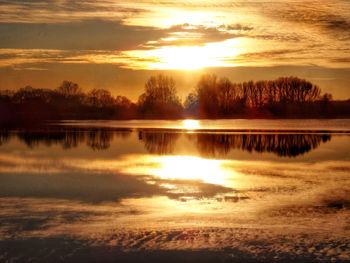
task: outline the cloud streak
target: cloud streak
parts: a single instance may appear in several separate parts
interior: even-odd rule
[[[176,1],[170,0],[153,1],[145,0],[128,1],[124,0],[103,0],[99,1],[87,0],[78,1],[58,0],[0,0],[0,76],[2,85],[16,86],[25,82],[33,82],[35,72],[47,69],[48,78],[54,79],[53,74],[68,76],[67,70],[55,71],[64,68],[90,68],[92,72],[102,72],[106,66],[116,68],[118,72],[146,70],[159,70],[185,68],[200,68],[200,63],[204,67],[224,67],[228,69],[236,67],[255,67],[288,66],[309,66],[341,70],[350,68],[350,2],[346,0],[282,0],[278,1],[266,0],[245,1],[241,0],[226,0],[220,1],[208,0],[194,1],[180,0]],[[350,80],[342,78],[336,80],[343,89]],[[7,72],[15,72],[11,80]],[[33,72],[30,78],[25,71]],[[249,77],[254,78],[254,71]],[[115,78],[126,78],[119,75]],[[78,70],[81,75],[86,73]]]
[[[227,39],[243,36],[248,32],[252,30],[252,28],[238,24],[234,25],[221,25],[218,27],[197,26],[189,24],[175,25],[166,29],[162,29],[155,27],[126,25],[119,21],[93,20],[84,20],[78,22],[54,23],[50,24],[40,23],[0,23],[0,48],[37,49],[83,50],[131,50],[147,48],[148,49],[155,46],[172,45],[195,45],[226,40]]]

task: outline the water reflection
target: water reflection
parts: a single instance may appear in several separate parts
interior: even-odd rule
[[[52,253],[65,236],[73,239],[72,244],[66,245],[76,252],[82,248],[77,241],[77,236],[93,247],[100,244],[110,251],[120,248],[130,251],[140,250],[171,249],[185,248],[191,250],[232,248],[232,254],[241,249],[255,254],[261,250],[261,244],[272,244],[264,252],[276,250],[281,256],[292,250],[298,255],[301,245],[308,250],[319,251],[325,247],[325,254],[333,253],[331,257],[350,259],[345,253],[349,250],[349,225],[350,201],[349,158],[350,136],[334,136],[319,134],[263,134],[211,133],[140,130],[136,132],[129,130],[67,128],[53,129],[5,131],[0,133],[0,234],[3,240],[14,242],[10,244],[0,240],[0,259],[2,247],[13,247],[14,251],[21,247],[28,247],[31,252]],[[51,252],[47,252],[46,244],[50,238],[54,239]],[[33,248],[33,237],[44,242]],[[305,158],[281,158],[298,156],[314,151]],[[63,254],[72,252],[67,249]],[[22,258],[32,258],[26,255]]]
[[[110,146],[110,142],[113,140],[114,132],[98,129],[99,130],[94,130],[88,131],[87,138],[87,145],[94,150],[101,150],[108,149]],[[126,134],[122,133],[123,134],[118,133],[118,134],[123,136]]]
[[[188,181],[196,181],[202,183],[220,185],[224,187],[232,186],[227,182],[229,177],[231,179],[235,177],[235,172],[231,169],[229,170],[223,166],[229,162],[222,160],[217,160],[209,159],[193,156],[185,156],[177,155],[175,156],[161,156],[157,157],[151,156],[146,156],[142,158],[143,166],[135,165],[131,165],[124,171],[130,174],[147,174],[152,175],[152,181],[154,177],[164,181],[165,180],[169,183],[183,180]],[[130,159],[128,162],[133,163]],[[167,185],[171,187],[174,185]]]
[[[158,154],[162,155],[169,154],[173,153],[176,142],[178,139],[180,135],[179,133],[161,132],[147,132],[139,131],[138,135],[139,139],[140,140],[144,142],[144,145],[147,151],[152,154]]]
[[[190,199],[211,198],[233,190],[227,181],[235,173],[232,169],[228,170],[223,167],[223,161],[186,156],[165,156],[143,155],[133,155],[121,157],[110,160],[101,159],[96,161],[87,158],[83,155],[80,159],[74,160],[67,158],[62,154],[58,162],[54,154],[46,153],[46,157],[42,158],[35,155],[24,158],[22,154],[9,155],[7,159],[5,154],[0,154],[0,197],[10,198],[14,197],[27,198],[54,198],[79,201],[88,203],[115,202],[130,198],[149,198],[153,196],[165,196],[171,199],[192,198]]]
[[[332,139],[330,134],[310,134],[306,133],[298,134],[280,134],[276,133],[264,134],[254,134],[246,133],[242,134],[208,133],[182,133],[167,131],[138,130],[138,138],[144,145],[144,147],[148,153],[162,155],[173,154],[178,141],[180,137],[185,136],[195,143],[195,146],[202,157],[224,157],[232,150],[240,150],[249,152],[264,153],[273,153],[280,157],[295,157],[307,153]],[[132,133],[131,129],[117,130],[101,128],[86,129],[78,128],[62,128],[58,130],[54,129],[44,130],[26,130],[14,132],[14,133],[4,130],[0,132],[0,146],[6,143],[15,137],[32,149],[41,145],[47,146],[56,145],[61,145],[63,149],[68,149],[77,147],[82,144],[85,144],[94,150],[105,150],[109,148],[111,143],[115,137],[123,139],[128,138]]]
[[[232,149],[238,149],[243,151],[263,153],[266,152],[273,153],[281,157],[295,157],[308,152],[316,148],[321,144],[331,140],[331,135],[319,134],[197,134],[195,137],[198,149],[204,156],[214,157],[227,155]]]
[[[54,145],[61,145],[63,149],[68,149],[75,148],[82,144],[86,143],[92,150],[104,150],[109,148],[111,141],[113,141],[114,136],[124,138],[126,138],[130,135],[131,131],[126,129],[124,130],[113,130],[101,128],[86,129],[70,128],[68,129],[63,128],[59,129],[44,129],[26,130],[22,130],[11,132],[4,130],[0,132],[0,145],[7,143],[11,139],[16,138],[27,145],[30,148],[35,148],[43,145],[48,147]]]
[[[184,120],[182,124],[184,129],[189,130],[196,130],[201,128],[200,123],[201,122],[197,120],[187,119],[185,120]]]
[[[1,131],[0,134],[0,146],[8,142],[10,138],[10,132],[6,130],[5,131]]]
[[[68,149],[78,147],[81,143],[85,142],[85,134],[78,130],[66,130],[49,132],[43,131],[37,130],[39,131],[32,131],[18,132],[16,135],[20,141],[24,142],[29,148],[35,148],[41,145],[48,146],[60,144],[64,149]]]

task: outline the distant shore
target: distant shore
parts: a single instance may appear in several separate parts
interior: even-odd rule
[[[124,96],[113,96],[109,91],[102,89],[94,89],[88,92],[83,92],[79,85],[70,81],[65,81],[56,89],[39,89],[28,86],[15,91],[0,90],[0,124],[30,124],[44,122],[50,120],[133,120],[137,119],[154,120],[210,119],[333,119],[350,118],[350,100],[333,100],[333,95],[326,93],[322,94],[321,89],[306,80],[295,77],[283,77],[269,81],[252,81],[240,83],[233,83],[226,78],[220,78],[214,75],[204,75],[197,84],[197,88],[187,96],[184,102],[178,97],[174,80],[170,77],[160,75],[151,77],[145,84],[145,92],[140,95],[137,102],[133,102]]]

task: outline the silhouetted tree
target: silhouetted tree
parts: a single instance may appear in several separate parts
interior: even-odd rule
[[[324,102],[328,102],[333,100],[333,98],[332,94],[328,93],[326,93],[322,95],[322,101]]]
[[[124,96],[117,96],[115,99],[114,106],[115,112],[115,116],[119,116],[121,118],[135,118],[137,115],[137,107],[135,103],[134,103],[126,97]]]
[[[139,112],[142,114],[155,117],[167,116],[168,117],[177,117],[181,116],[182,112],[182,106],[180,100],[177,95],[175,86],[175,82],[173,78],[161,75],[157,75],[149,78],[145,85],[145,91],[139,98],[138,102]]]
[[[188,101],[186,107],[192,106],[192,112],[195,112],[193,105],[198,106],[199,115],[202,117],[233,116],[243,113],[244,109],[253,109],[257,112],[263,112],[270,109],[276,112],[281,112],[281,107],[289,107],[293,113],[302,108],[301,104],[310,103],[314,102],[320,99],[321,90],[316,86],[305,80],[294,77],[286,77],[271,81],[251,81],[240,83],[232,83],[228,78],[219,78],[215,75],[205,75],[198,81],[196,92],[191,94],[187,99]],[[196,102],[191,104],[192,100]]]
[[[225,116],[240,113],[242,110],[242,93],[241,86],[237,84],[233,84],[229,79],[225,78],[220,78],[218,84],[218,100],[219,114]]]
[[[213,117],[218,115],[219,111],[218,84],[218,79],[216,75],[212,75],[208,74],[202,76],[197,85],[197,90],[196,90],[198,98],[199,103],[198,103],[200,115],[203,116],[209,116]]]
[[[96,107],[109,107],[113,105],[115,100],[114,99],[109,91],[102,89],[93,89],[87,94],[86,99],[87,104]]]
[[[78,84],[71,81],[70,81],[64,80],[61,85],[57,88],[57,91],[61,94],[67,97],[70,96],[74,96],[78,95],[82,93],[82,91]]]
[[[219,78],[215,75],[205,75],[199,80],[196,91],[192,96],[191,100],[197,102],[196,105],[198,105],[198,109],[200,116],[205,117],[225,116],[240,113],[248,98],[248,88],[244,89],[241,84],[232,83],[229,79],[225,78]]]

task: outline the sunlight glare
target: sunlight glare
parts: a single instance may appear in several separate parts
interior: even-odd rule
[[[200,128],[200,124],[198,120],[196,120],[186,119],[185,121],[184,119],[182,125],[184,129],[191,130],[195,130]]]
[[[185,180],[200,181],[204,183],[219,185],[227,187],[233,187],[232,182],[238,175],[234,170],[226,168],[227,162],[228,161],[208,159],[194,156],[182,155],[175,156],[142,156],[142,165],[129,165],[122,170],[123,173],[138,175],[150,175],[157,178],[167,180]],[[132,162],[136,162],[134,157]]]
[[[185,24],[207,26],[211,26],[215,25],[218,26],[222,24],[231,24],[234,18],[239,19],[238,14],[235,14],[233,19],[232,13],[228,13],[222,10],[197,10],[191,9],[187,10],[182,8],[176,8],[162,7],[158,5],[147,5],[147,7],[150,12],[141,12],[139,14],[125,18],[125,23],[128,25],[138,25],[155,27],[162,28],[169,28],[173,26]]]
[[[220,67],[235,66],[233,62],[236,57],[243,52],[242,41],[237,38],[221,42],[212,43],[208,43],[204,45],[188,46],[167,46],[145,51],[131,51],[125,52],[126,55],[132,57],[141,57],[144,59],[140,62],[137,62],[141,68],[144,67],[148,69],[175,70],[197,70],[210,67]],[[228,64],[228,59],[230,60]]]
[[[153,65],[155,68],[166,69],[192,70],[196,70],[208,66],[212,65],[212,66],[221,64],[209,53],[205,54],[203,47],[199,47],[193,46],[195,47],[164,47],[153,51],[152,55],[159,58],[160,62]]]
[[[159,158],[160,166],[152,169],[151,173],[156,176],[162,179],[193,180],[199,180],[206,183],[220,185],[226,186],[228,177],[229,176],[222,166],[222,161],[218,160],[211,160],[198,157],[190,156],[166,156]]]

